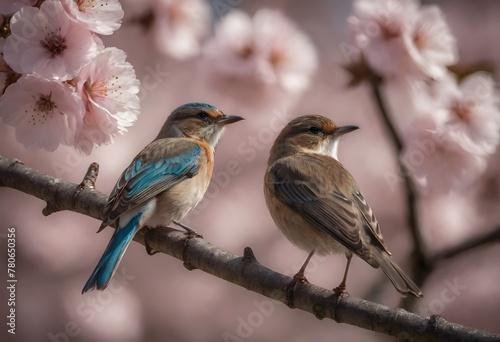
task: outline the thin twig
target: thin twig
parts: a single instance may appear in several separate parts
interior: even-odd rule
[[[500,335],[467,327],[446,321],[438,316],[433,316],[425,318],[401,309],[396,309],[348,296],[339,297],[330,291],[311,284],[298,283],[294,290],[293,307],[312,313],[320,319],[327,318],[397,337],[401,341],[500,341]],[[250,249],[246,248],[243,257],[236,256],[199,238],[192,238],[180,231],[165,226],[154,229],[146,229],[143,234],[136,234],[134,240],[153,249],[173,256],[198,269],[283,303],[287,302],[286,287],[293,279],[264,267],[258,262]],[[43,174],[22,164],[18,161],[10,160],[0,157],[0,186],[13,188],[44,200],[56,208],[78,212],[101,220],[104,216],[106,196],[94,189],[85,188],[80,191],[78,185],[62,181]]]
[[[434,264],[443,260],[452,258],[460,254],[471,250],[480,246],[486,245],[486,244],[500,241],[500,227],[497,228],[489,232],[487,232],[482,235],[476,236],[466,240],[460,244],[458,244],[435,254],[433,258]]]
[[[99,170],[99,164],[94,162],[92,163],[91,163],[82,181],[79,186],[81,190],[86,187],[89,188],[93,189],[95,188],[95,184],[98,176]]]

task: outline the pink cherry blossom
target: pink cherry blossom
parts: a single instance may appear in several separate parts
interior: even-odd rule
[[[484,155],[471,152],[467,150],[451,135],[449,130],[439,116],[426,115],[416,119],[411,126],[410,130],[405,138],[406,143],[402,156],[402,160],[411,175],[418,180],[423,180],[426,189],[430,192],[443,192],[463,190],[472,184],[486,169],[486,159]]]
[[[460,83],[450,74],[427,84],[427,89],[415,88],[419,93],[414,95],[415,100],[412,104],[413,118],[407,126],[405,137],[406,145],[402,158],[412,174],[418,178],[426,178],[427,190],[434,191],[463,190],[470,185],[485,171],[486,161],[489,156],[494,153],[500,141],[500,112],[497,106],[498,97],[494,91],[494,84],[491,75],[480,72],[468,76]]]
[[[78,21],[84,24],[93,32],[104,35],[110,35],[121,26],[122,19],[124,14],[120,2],[116,0],[60,0],[69,16]]]
[[[155,19],[153,28],[156,44],[161,52],[178,59],[185,59],[199,54],[201,40],[206,36],[210,29],[211,13],[210,7],[206,1],[198,0],[154,0],[154,11]]]
[[[53,151],[61,144],[72,145],[76,134],[82,126],[83,122],[84,107],[80,96],[67,85],[54,81],[32,76],[23,76],[15,83],[9,86],[0,98],[0,117],[3,123],[15,127],[16,140],[21,143],[27,148],[36,149],[42,148],[49,151]]]
[[[362,53],[375,72],[385,77],[427,77],[438,78],[443,76],[446,72],[446,66],[457,62],[458,57],[456,41],[449,29],[439,8],[433,5],[419,7],[417,0],[404,0],[400,1],[386,0],[359,0],[354,3],[354,15],[348,19],[352,36],[356,49]]]
[[[317,55],[315,47],[309,37],[296,26],[297,25],[279,11],[266,9],[262,9],[255,14],[253,19],[255,31],[254,40],[258,42],[259,48],[262,52],[264,57],[259,60],[258,66],[257,70],[266,83],[278,83],[283,88],[291,92],[301,91],[309,86],[311,76],[317,67]]]
[[[308,87],[311,76],[318,66],[316,49],[307,35],[279,11],[267,9],[261,9],[251,18],[242,11],[235,10],[226,15],[216,28],[215,37],[207,43],[204,51],[206,67],[211,69],[215,73],[228,78],[235,78],[248,82],[255,82],[262,85],[276,86],[292,93],[301,91]]]
[[[405,44],[410,57],[415,64],[417,69],[424,74],[436,79],[444,76],[447,72],[445,67],[457,63],[458,59],[458,53],[456,41],[447,24],[439,7],[435,5],[430,5],[421,7],[415,22],[409,35],[405,35]]]
[[[10,15],[16,12],[25,6],[33,6],[36,2],[38,0],[11,0],[7,1],[4,0],[0,1],[0,14],[5,15]]]
[[[500,140],[500,112],[496,104],[498,98],[494,92],[494,82],[490,74],[480,72],[467,76],[459,85],[454,77],[450,76],[435,85],[436,101],[441,104],[446,111],[446,125],[450,131],[450,135],[461,144],[463,148],[474,153],[488,155],[494,153]]]
[[[82,66],[91,61],[95,56],[97,52],[96,44],[92,34],[85,25],[71,20],[67,15],[59,1],[48,0],[42,3],[41,8],[24,7],[11,18],[11,30],[12,34],[7,37],[4,49],[4,56],[5,60],[13,70],[19,73],[37,74],[42,77],[63,80],[71,79],[78,73]]]
[[[112,142],[112,138],[118,134],[123,134],[136,120],[140,110],[138,94],[139,88],[139,82],[136,78],[132,65],[126,61],[126,53],[116,48],[111,47],[102,50],[92,62],[84,67],[78,75],[77,88],[82,95],[86,109],[83,128],[75,139],[75,147],[83,153],[88,154],[92,151],[93,147]]]
[[[231,77],[238,78],[255,77],[256,61],[258,57],[255,50],[253,26],[251,17],[242,11],[234,10],[224,17],[215,29],[215,36],[212,40],[208,42],[204,50],[204,55],[208,62],[208,67],[224,75]]]

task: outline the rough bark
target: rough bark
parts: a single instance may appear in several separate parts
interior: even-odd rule
[[[137,234],[134,240],[156,251],[165,253],[183,261],[188,269],[198,269],[252,291],[286,304],[290,307],[310,312],[320,319],[327,318],[397,337],[401,341],[500,341],[500,335],[467,327],[459,324],[448,322],[438,316],[424,317],[399,309],[392,308],[349,296],[337,296],[333,292],[314,285],[297,282],[289,277],[273,271],[260,264],[249,247],[245,248],[243,256],[236,256],[197,237],[193,238],[178,230],[168,227],[153,229],[143,229],[142,234]],[[45,216],[57,211],[67,210],[102,219],[107,196],[93,188],[98,166],[93,163],[81,184],[75,184],[63,181],[41,173],[24,165],[20,161],[6,159],[0,156],[0,186],[13,188],[46,201],[47,205],[42,212]]]

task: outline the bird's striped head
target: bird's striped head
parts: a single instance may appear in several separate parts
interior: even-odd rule
[[[271,150],[270,161],[280,157],[289,152],[293,152],[299,150],[303,150],[311,152],[319,153],[331,156],[337,159],[337,151],[339,139],[343,135],[359,128],[356,126],[339,126],[334,122],[328,118],[320,115],[305,115],[294,119],[285,126],[277,138]]]
[[[223,132],[226,125],[242,120],[242,117],[233,115],[227,115],[214,106],[206,103],[191,102],[180,106],[172,112],[163,126],[157,138],[186,136],[204,140],[214,148],[217,144]]]

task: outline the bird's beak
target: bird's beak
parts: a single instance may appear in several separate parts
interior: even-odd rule
[[[359,127],[354,125],[348,125],[344,126],[341,126],[336,128],[333,132],[334,135],[337,136],[341,136],[345,134],[353,131],[359,129]]]
[[[234,123],[239,121],[244,120],[244,118],[239,116],[233,115],[224,115],[217,120],[217,124],[220,125],[224,126],[228,124]]]

